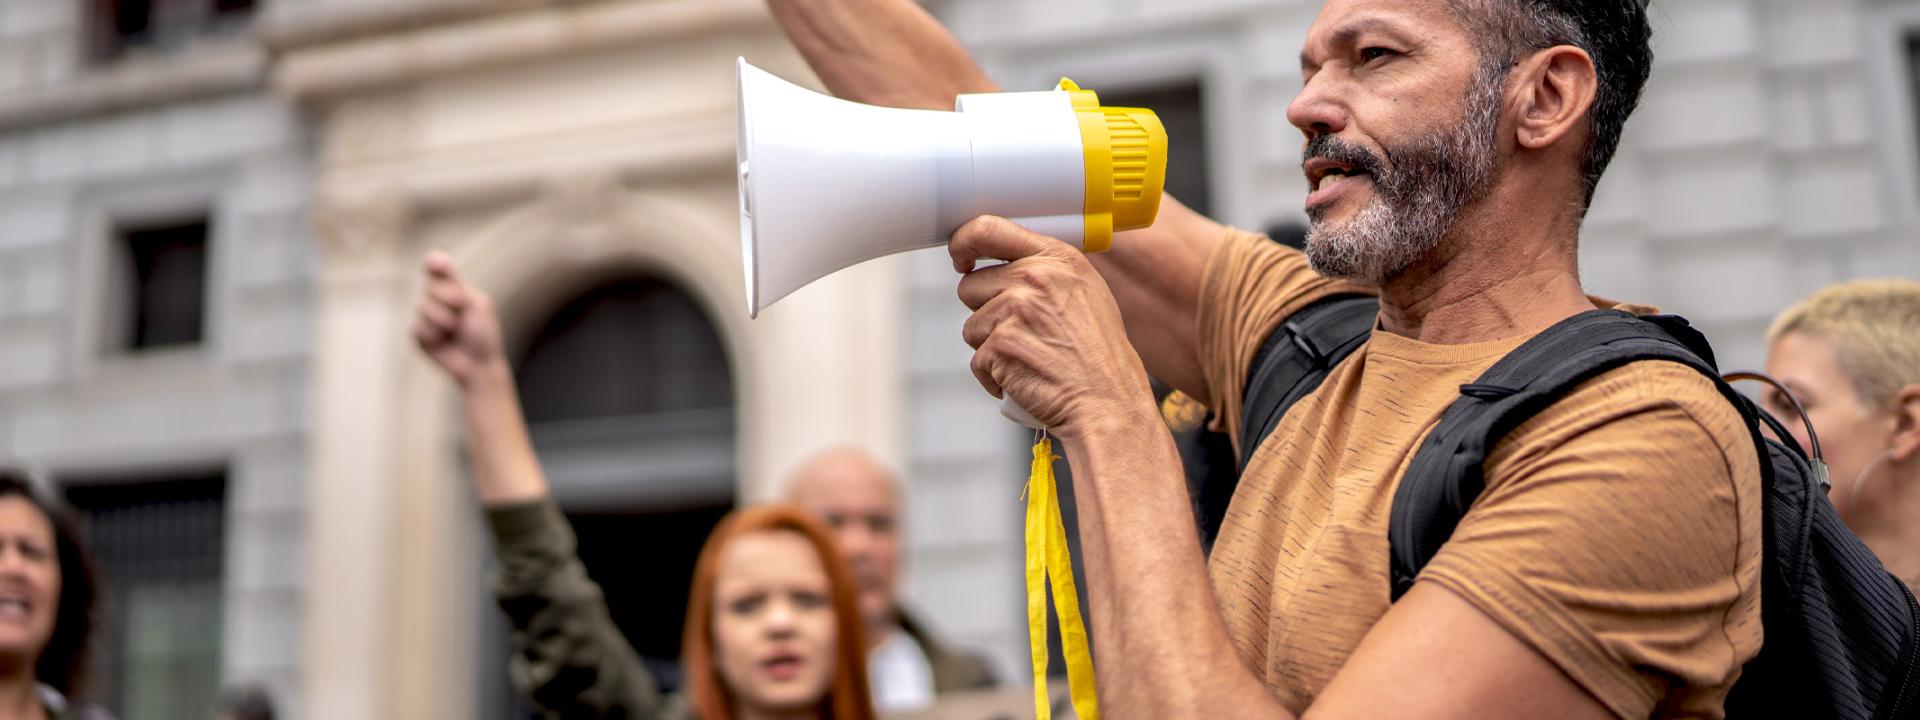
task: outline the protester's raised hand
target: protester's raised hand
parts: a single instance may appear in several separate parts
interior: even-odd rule
[[[1159,422],[1145,370],[1127,335],[1115,300],[1108,286],[1084,255],[1061,241],[1034,233],[1008,220],[988,216],[970,222],[955,233],[948,248],[956,270],[965,274],[957,288],[961,301],[974,311],[962,330],[965,341],[976,350],[971,365],[977,380],[996,397],[1007,395],[1056,433],[1069,438],[1104,422]],[[981,259],[1007,260],[1006,265],[973,269]]]
[[[448,256],[437,250],[428,253],[423,260],[424,286],[416,311],[413,334],[421,350],[447,372],[461,386],[466,387],[483,373],[500,368],[504,362],[500,326],[490,298],[465,282],[459,275]]]

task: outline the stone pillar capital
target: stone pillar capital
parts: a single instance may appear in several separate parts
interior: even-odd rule
[[[400,264],[418,213],[417,205],[402,191],[392,186],[352,191],[323,192],[311,213],[318,238],[323,278],[337,278],[343,274],[355,276],[395,268]]]

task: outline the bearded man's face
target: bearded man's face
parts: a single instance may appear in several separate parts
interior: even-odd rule
[[[1439,245],[1463,209],[1480,199],[1497,172],[1499,112],[1507,66],[1482,63],[1479,51],[1440,0],[1337,0],[1329,2],[1310,34],[1302,57],[1307,83],[1288,116],[1308,137],[1302,165],[1311,189],[1306,208],[1310,222],[1306,250],[1313,267],[1324,275],[1380,285],[1404,272]]]

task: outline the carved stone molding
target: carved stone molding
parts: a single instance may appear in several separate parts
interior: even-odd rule
[[[390,158],[403,153],[410,147],[419,123],[417,103],[413,96],[403,93],[389,93],[358,98],[342,103],[328,114],[324,136],[325,142],[324,155],[328,165],[349,165]]]
[[[313,209],[313,220],[320,241],[321,257],[330,265],[367,262],[397,251],[412,231],[417,212],[416,204],[397,187],[381,187],[367,190],[325,193]]]
[[[617,221],[616,215],[622,186],[616,173],[605,168],[553,177],[546,185],[542,200],[548,215],[562,232],[575,235],[596,236],[613,231]]]
[[[270,59],[264,49],[244,38],[203,41],[182,52],[126,60],[91,69],[65,81],[35,90],[12,90],[0,94],[0,131],[51,124],[110,113],[227,94],[256,91],[267,84]]]
[[[562,0],[413,0],[409,2],[394,2],[390,0],[335,1],[331,2],[277,3],[270,5],[260,19],[256,33],[263,43],[280,53],[320,44],[344,41],[506,13],[538,5],[556,4]]]
[[[401,86],[427,78],[580,53],[632,47],[759,26],[773,33],[773,24],[762,0],[633,0],[586,2],[545,2],[522,0],[515,2],[450,2],[441,5],[471,7],[484,16],[416,27],[410,20],[383,32],[376,29],[354,30],[331,42],[303,41],[281,53],[274,71],[274,84],[288,95],[306,101],[325,101],[374,89]],[[497,7],[514,7],[517,11],[493,15]]]

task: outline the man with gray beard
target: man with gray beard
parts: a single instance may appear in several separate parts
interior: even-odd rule
[[[1010,396],[1066,441],[1083,548],[1102,712],[1114,718],[1577,718],[1722,717],[1728,690],[1760,646],[1761,518],[1758,459],[1744,419],[1706,377],[1672,362],[1635,362],[1594,377],[1502,438],[1486,456],[1483,493],[1404,597],[1390,603],[1388,513],[1401,473],[1460,388],[1543,329],[1597,308],[1651,311],[1585,295],[1576,269],[1580,223],[1652,66],[1645,0],[1327,0],[1300,52],[1304,84],[1287,117],[1304,135],[1310,230],[1305,254],[1217,224],[1166,198],[1156,227],[1117,237],[1112,251],[1090,257],[1000,218],[978,218],[951,239],[976,379],[994,395]],[[1264,340],[1294,312],[1330,295],[1378,293],[1381,307],[1371,336],[1289,411],[1251,454],[1210,557],[1202,559],[1174,448],[1151,400],[1147,371],[1214,409],[1238,439],[1250,363]],[[769,0],[775,16],[831,91],[849,100],[948,110],[955,94],[996,89],[949,33],[907,0]]]

